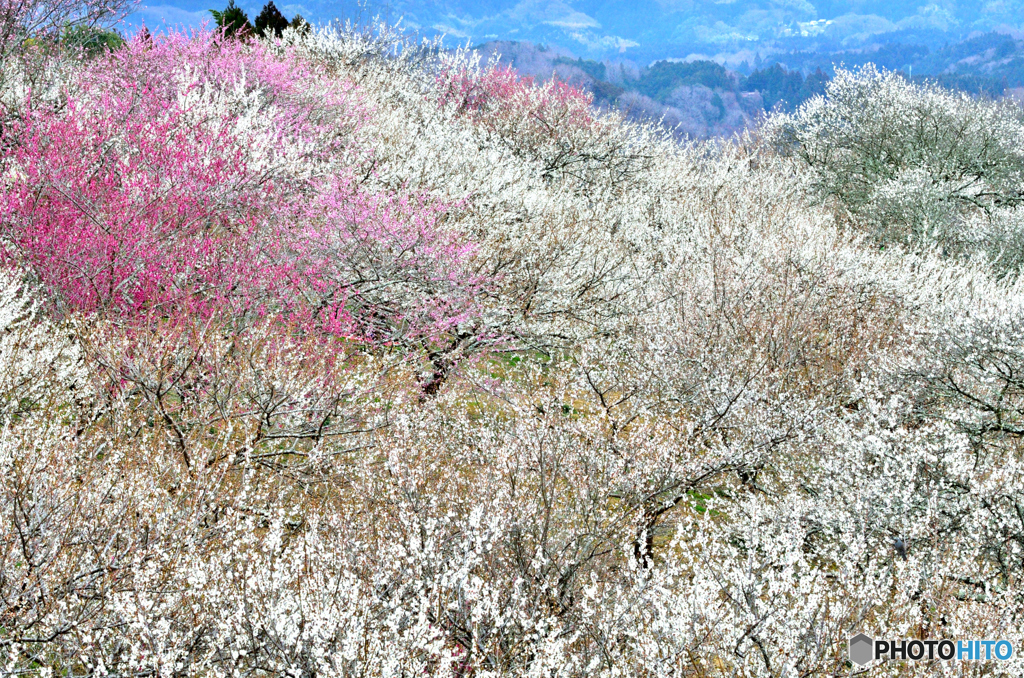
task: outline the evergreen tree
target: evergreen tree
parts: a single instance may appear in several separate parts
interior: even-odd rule
[[[293,18],[289,26],[297,31],[301,34],[308,34],[311,30],[311,26],[300,14],[296,14]]]
[[[209,10],[215,21],[218,28],[224,33],[225,37],[231,37],[235,36],[242,37],[252,34],[252,27],[247,16],[243,10],[235,5],[234,0],[230,0],[227,6],[223,11]]]
[[[118,49],[124,44],[124,39],[116,32],[96,27],[79,25],[66,29],[61,36],[61,41],[65,46],[81,48],[87,53],[93,56]]]
[[[281,37],[283,30],[289,26],[289,22],[281,13],[272,0],[270,0],[263,8],[254,21],[255,33],[262,37]]]

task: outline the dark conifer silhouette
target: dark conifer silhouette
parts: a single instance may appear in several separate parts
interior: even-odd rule
[[[296,14],[293,18],[289,26],[302,34],[308,34],[311,30],[311,26],[300,14]]]
[[[281,37],[283,30],[289,26],[289,22],[281,13],[272,0],[270,0],[263,8],[254,21],[255,30],[256,34],[262,37]]]
[[[223,11],[209,10],[215,21],[218,28],[224,33],[225,37],[245,37],[252,34],[252,27],[247,16],[243,10],[235,5],[234,0],[230,0],[227,6]]]

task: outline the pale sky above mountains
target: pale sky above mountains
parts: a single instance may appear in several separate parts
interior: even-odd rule
[[[962,39],[974,33],[995,30],[1015,33],[1024,29],[1024,0],[923,0],[914,2],[877,0],[613,0],[373,0],[369,2],[316,0],[281,1],[277,6],[289,18],[297,12],[318,23],[337,18],[366,18],[376,13],[425,35],[446,34],[451,42],[476,44],[489,40],[522,40],[557,45],[578,55],[594,58],[629,58],[642,63],[656,59],[704,56],[720,58],[724,54],[769,54],[776,51],[853,49],[880,41],[937,45]],[[151,29],[176,25],[194,27],[209,19],[208,8],[221,9],[228,0],[151,0],[130,19],[130,24],[146,23]],[[237,4],[254,17],[265,0],[239,0]]]

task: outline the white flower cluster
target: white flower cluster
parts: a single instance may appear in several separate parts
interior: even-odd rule
[[[83,356],[74,336],[74,328],[65,323],[54,323],[43,311],[26,274],[14,268],[6,268],[0,272],[0,350],[0,411],[5,425],[34,409],[44,405],[53,405],[67,401],[67,396],[78,390],[83,396],[87,391],[87,372],[83,363]]]
[[[1024,143],[1024,121],[1016,104],[1008,101],[982,103],[964,94],[954,94],[932,84],[911,85],[901,75],[867,66],[855,71],[839,70],[824,94],[804,104],[794,114],[773,116],[765,130],[767,138],[807,164],[817,198],[837,202],[853,221],[883,243],[896,243],[940,251],[946,256],[976,257],[990,262],[1000,271],[1017,271],[1021,265],[1022,224],[1020,208],[1024,177],[1022,147]]]

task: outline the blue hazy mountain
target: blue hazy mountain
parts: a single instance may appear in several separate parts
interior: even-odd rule
[[[444,32],[452,44],[459,42],[477,44],[491,40],[513,40],[556,45],[588,59],[628,58],[642,64],[659,59],[704,56],[730,63],[778,52],[835,52],[860,49],[873,44],[912,44],[937,49],[948,43],[961,41],[976,33],[1024,29],[1024,0],[950,0],[907,2],[875,0],[633,0],[629,2],[602,0],[380,0],[332,2],[328,0],[281,1],[278,6],[287,16],[298,13],[315,22],[351,18],[366,19],[377,13],[393,22],[401,18],[404,26],[429,37]],[[135,17],[153,26],[163,23],[195,25],[207,17],[212,0],[156,0],[141,8]],[[259,11],[262,1],[242,0],[238,4],[252,16]]]

